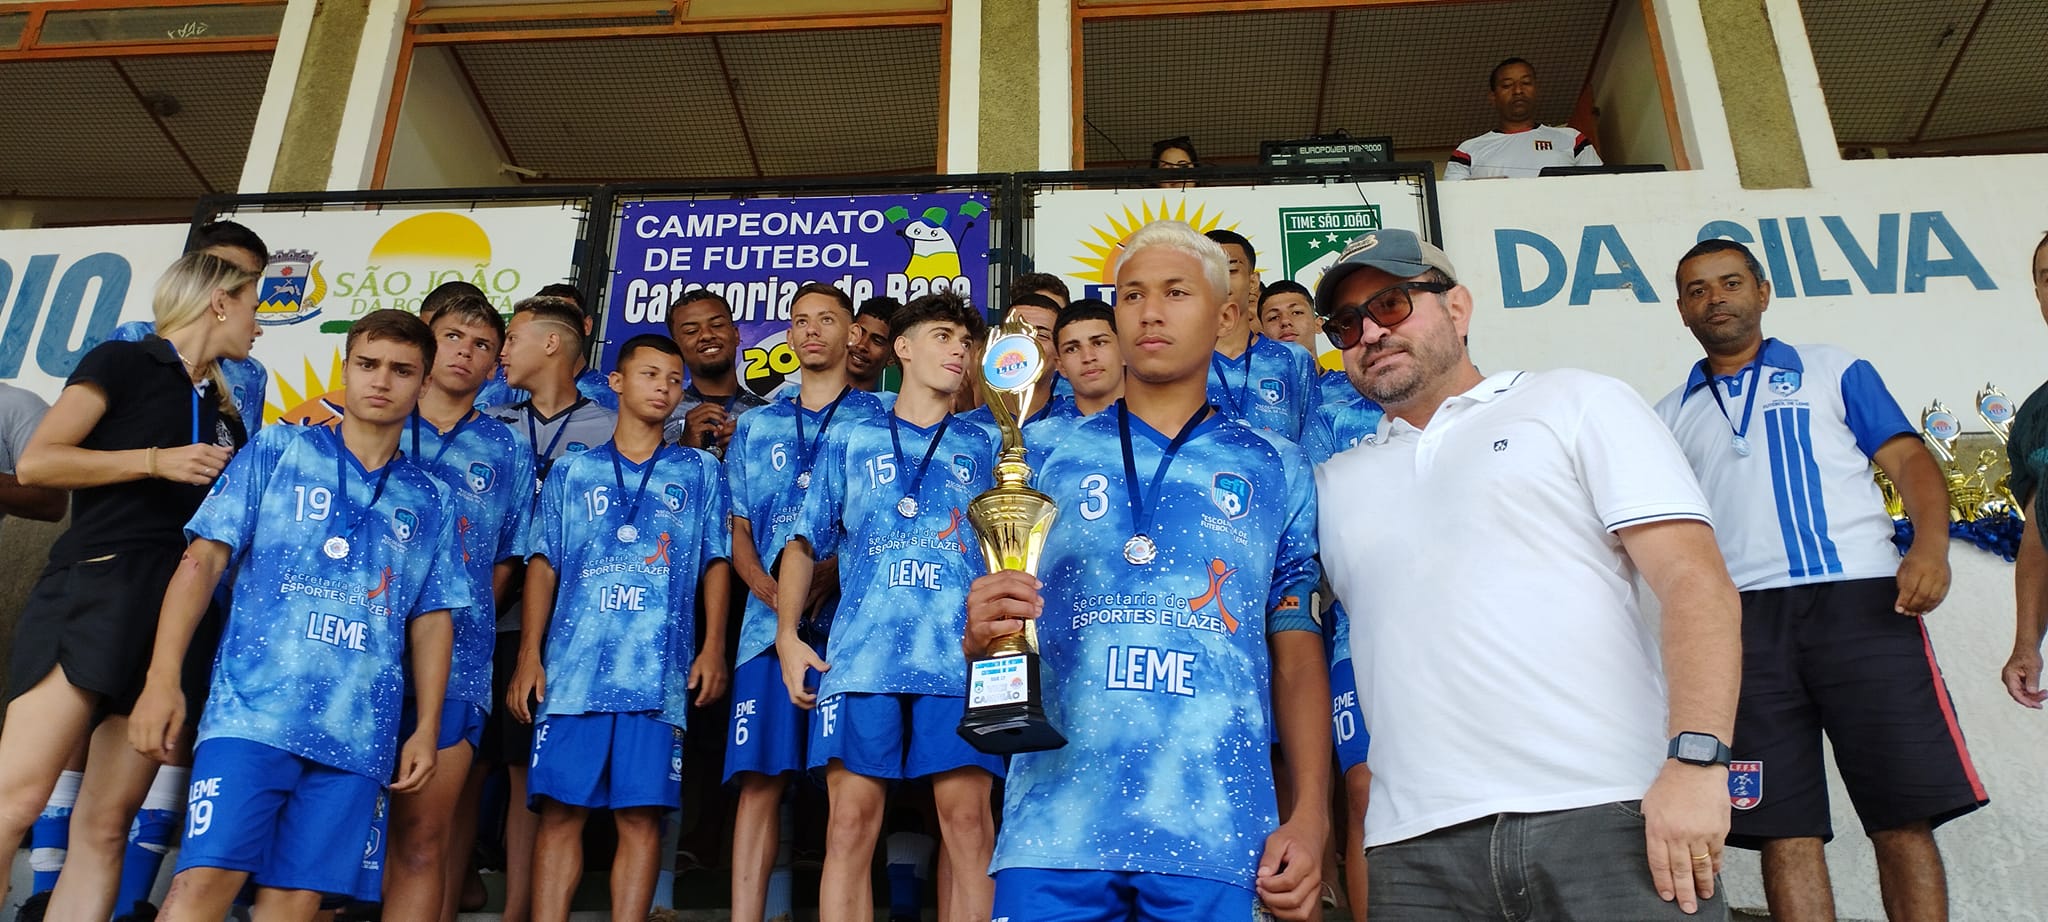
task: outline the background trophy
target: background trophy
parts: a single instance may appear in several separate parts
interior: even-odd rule
[[[1020,426],[1023,410],[1030,405],[1047,359],[1032,327],[1013,313],[993,334],[980,363],[982,393],[1003,434],[1001,452],[994,471],[995,486],[972,500],[967,511],[989,570],[1019,570],[1036,575],[1044,544],[1058,511],[1053,499],[1029,487],[1030,473]],[[1026,621],[1024,630],[994,640],[985,654],[969,660],[967,702],[958,733],[980,752],[999,755],[1057,749],[1067,742],[1045,717],[1035,621]]]
[[[1923,414],[1923,437],[1933,452],[1946,481],[1950,499],[1951,520],[1955,522],[1968,522],[1975,519],[1977,510],[1983,498],[1981,489],[1971,483],[1971,478],[1962,470],[1956,454],[1956,443],[1962,434],[1960,419],[1937,399]]]

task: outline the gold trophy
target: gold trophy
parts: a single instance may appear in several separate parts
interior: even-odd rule
[[[994,471],[995,486],[972,500],[967,511],[989,571],[1018,570],[1036,575],[1046,538],[1059,512],[1053,499],[1029,486],[1030,473],[1020,426],[1048,360],[1030,324],[1013,315],[994,330],[980,364],[982,393],[1002,432],[1001,452]],[[1026,621],[1023,630],[995,639],[984,654],[969,661],[967,700],[958,733],[980,752],[997,755],[1058,749],[1067,743],[1045,716],[1035,621]]]
[[[2012,424],[2016,414],[2016,407],[2007,395],[1994,385],[1988,383],[1977,393],[1977,408],[1979,416],[1985,421],[2002,446],[2008,443]]]
[[[2010,431],[2017,414],[2017,406],[1995,385],[1988,383],[1977,393],[1977,412],[1985,422],[2002,447],[2009,445]],[[1992,490],[1996,501],[2002,501],[2003,509],[2025,520],[2024,510],[2009,489],[2009,470],[1996,478]],[[1989,448],[1983,453],[1994,457],[1980,457],[1980,463],[1988,467],[2000,460]]]
[[[1979,516],[1979,509],[1985,497],[1982,485],[1972,483],[1972,478],[1964,472],[1956,454],[1956,443],[1962,434],[1960,419],[1938,399],[1923,414],[1923,437],[1933,452],[1944,475],[1950,499],[1951,521],[1972,522]]]

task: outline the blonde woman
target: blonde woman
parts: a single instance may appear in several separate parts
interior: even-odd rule
[[[153,304],[158,337],[101,344],[82,358],[19,461],[17,475],[24,485],[73,490],[72,525],[52,547],[48,565],[27,601],[14,637],[4,732],[0,732],[0,842],[18,842],[41,810],[68,758],[89,737],[88,764],[72,819],[67,868],[52,898],[51,918],[108,918],[129,826],[148,790],[157,766],[127,745],[125,717],[144,681],[163,593],[186,545],[183,527],[248,434],[220,371],[221,360],[246,358],[259,332],[255,319],[259,274],[203,250],[180,257],[158,281]],[[202,695],[207,667],[186,670]]]

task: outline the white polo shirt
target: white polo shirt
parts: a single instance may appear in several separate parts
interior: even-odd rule
[[[1737,375],[1709,379],[1704,359],[1695,366],[1685,385],[1661,399],[1656,412],[1672,430],[1708,496],[1717,522],[1717,539],[1737,587],[1744,591],[1829,581],[1895,576],[1900,557],[1891,539],[1896,531],[1872,476],[1871,457],[1892,437],[1918,435],[1870,363],[1834,346],[1792,345],[1766,338],[1754,362]],[[1739,433],[1749,453],[1741,454],[1734,444]]]
[[[1531,177],[1539,175],[1543,168],[1555,166],[1597,166],[1603,163],[1589,139],[1575,129],[1565,126],[1539,126],[1512,134],[1494,131],[1466,140],[1452,152],[1444,173],[1444,180],[1453,181],[1471,178]]]
[[[1707,503],[1669,434],[1637,393],[1616,379],[1577,370],[1498,373],[1441,406],[1423,431],[1387,415],[1373,439],[1335,457],[1317,470],[1322,560],[1335,593],[1352,615],[1351,649],[1363,714],[1373,736],[1373,782],[1364,834],[1367,846],[1390,843],[1491,814],[1554,811],[1642,797],[1665,761],[1667,701],[1657,637],[1636,604],[1633,568],[1614,531],[1670,518],[1709,520]]]

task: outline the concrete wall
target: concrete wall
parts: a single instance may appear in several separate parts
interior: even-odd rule
[[[1591,79],[1593,103],[1599,111],[1602,159],[1609,163],[1660,163],[1675,169],[1670,134],[1666,127],[1663,98],[1653,59],[1641,3],[1624,1],[1617,5]]]
[[[513,177],[499,169],[508,157],[499,147],[449,48],[434,46],[416,48],[384,185],[388,188],[448,188],[514,185]]]

